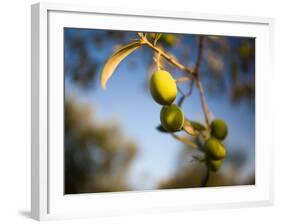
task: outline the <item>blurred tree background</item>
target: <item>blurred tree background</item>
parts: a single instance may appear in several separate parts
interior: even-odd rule
[[[79,29],[73,28],[65,28],[64,35],[65,115],[65,194],[81,193],[125,191],[146,188],[141,186],[137,188],[133,187],[129,180],[132,167],[142,150],[142,145],[139,140],[131,137],[131,131],[122,126],[122,122],[112,119],[99,119],[99,100],[108,105],[105,109],[114,109],[114,102],[118,99],[121,107],[125,109],[135,107],[141,111],[141,107],[136,106],[137,100],[120,99],[120,92],[116,92],[112,102],[101,100],[101,95],[106,93],[101,90],[99,86],[100,73],[105,61],[120,45],[124,44],[137,37],[136,32]],[[199,69],[208,99],[219,99],[223,95],[234,110],[244,105],[247,114],[254,117],[255,111],[255,42],[254,38],[240,37],[206,36],[204,46],[202,65]],[[198,187],[204,171],[203,165],[194,159],[194,152],[189,148],[183,145],[179,145],[173,170],[164,178],[159,178],[150,189],[156,189]],[[239,149],[240,145],[230,140],[226,144],[229,154],[221,170],[216,173],[212,173],[208,186],[224,186],[250,184],[255,184],[255,171],[244,172],[249,159],[248,149]],[[161,47],[165,49],[178,60],[193,68],[197,51],[198,36],[189,34],[164,34],[159,41]],[[152,72],[156,69],[153,60],[153,52],[144,46],[127,59],[120,71],[144,73],[141,78],[131,77],[138,82],[140,94],[149,95],[147,83]],[[182,74],[165,61],[161,61],[165,68],[178,78]],[[155,135],[165,135],[156,129],[151,123]],[[191,90],[191,85],[181,84],[187,92]],[[145,123],[145,117],[137,116],[138,122]],[[146,179],[138,176],[139,182],[145,185]],[[122,84],[120,90],[126,91],[125,87],[131,84]],[[139,129],[136,122],[131,128]],[[155,161],[156,166],[161,166],[160,161]],[[254,136],[251,140],[254,146]],[[221,105],[221,110],[226,109]],[[145,103],[141,99],[139,103]],[[254,128],[254,122],[250,123]],[[251,159],[254,164],[254,158]]]
[[[65,103],[65,171],[65,193],[79,193],[102,192],[122,191],[129,190],[127,186],[126,179],[127,170],[136,153],[137,147],[135,143],[125,138],[117,124],[111,123],[99,125],[95,120],[90,118],[93,116],[91,108],[87,105],[79,104],[71,99],[67,99]]]

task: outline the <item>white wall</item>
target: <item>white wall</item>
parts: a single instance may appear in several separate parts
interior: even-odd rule
[[[7,0],[1,2],[0,25],[0,103],[1,107],[0,114],[0,140],[1,144],[0,153],[0,223],[30,223],[34,221],[29,218],[30,196],[30,4],[37,1]],[[280,132],[279,128],[281,124],[280,111],[280,69],[279,65],[280,57],[281,23],[280,7],[277,0],[255,1],[237,0],[233,1],[217,0],[196,0],[192,1],[184,0],[161,1],[143,0],[103,0],[96,3],[90,0],[86,1],[80,0],[78,4],[98,4],[99,6],[147,9],[178,10],[185,11],[243,15],[264,16],[275,17],[276,21],[275,28],[275,86],[276,91],[274,99],[277,108],[272,108],[272,115],[278,119],[270,131],[274,131],[276,147],[275,154],[275,207],[268,207],[215,210],[207,211],[153,215],[137,217],[129,217],[122,219],[122,223],[191,223],[241,223],[262,221],[269,223],[280,223],[281,219],[280,213],[281,209],[281,176],[279,172],[281,168],[281,154],[277,140]],[[121,223],[121,218],[105,218],[96,220],[78,220],[83,223]],[[79,221],[65,221],[58,223],[74,223]],[[70,2],[74,3],[79,1],[71,0]],[[271,79],[271,74],[267,75]]]

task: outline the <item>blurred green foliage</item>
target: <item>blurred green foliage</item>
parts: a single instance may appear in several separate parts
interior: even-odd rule
[[[183,148],[181,152],[178,157],[177,168],[170,178],[161,181],[158,186],[159,189],[187,188],[200,187],[202,176],[205,176],[206,168],[203,162],[199,162],[194,156],[192,151],[188,148]],[[211,172],[208,182],[206,187],[219,186],[224,186],[247,185],[251,185],[255,184],[255,178],[254,174],[248,174],[242,178],[240,172],[246,161],[245,155],[238,151],[227,158],[227,162],[222,164],[223,168],[218,172]]]
[[[65,106],[65,159],[64,163],[65,169],[65,194],[100,192],[109,192],[129,190],[126,180],[128,169],[137,152],[137,147],[134,142],[125,138],[118,124],[113,122],[101,123],[97,123],[94,118],[92,109],[86,104],[77,103],[74,99],[66,99]]]

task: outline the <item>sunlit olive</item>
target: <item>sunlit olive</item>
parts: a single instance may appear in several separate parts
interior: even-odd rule
[[[215,119],[217,120],[212,121],[211,126],[211,135],[216,138],[220,140],[226,139],[224,138],[226,137],[228,133],[228,129],[226,124],[223,120],[219,119]]]
[[[173,104],[168,106],[163,106],[161,110],[160,117],[162,127],[166,130],[170,132],[173,132],[181,130],[183,126],[184,122],[184,114],[183,112],[177,105]]]
[[[215,160],[207,159],[207,164],[210,169],[210,170],[215,172],[219,170],[223,162],[223,160]]]
[[[175,80],[173,78],[170,73],[164,70],[159,70],[154,73],[151,78],[150,83],[150,91],[153,98],[156,102],[162,105],[168,105],[172,104],[176,97],[177,93],[177,88]]]
[[[223,159],[226,155],[226,151],[224,147],[219,140],[218,140],[214,138],[210,138],[205,142],[204,146],[204,150],[209,158],[213,160],[219,160]]]
[[[176,35],[172,34],[162,34],[161,38],[163,41],[165,43],[170,46],[172,46],[176,44],[178,40]]]

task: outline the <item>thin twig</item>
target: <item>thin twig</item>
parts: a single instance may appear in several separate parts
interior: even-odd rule
[[[181,107],[185,99],[191,95],[192,93],[194,81],[194,79],[191,79],[189,90],[187,93],[185,93],[182,91],[180,87],[178,87],[179,92],[182,94],[182,95],[179,100],[177,104],[180,108]]]
[[[198,52],[196,64],[194,72],[196,76],[197,75],[198,75],[199,68],[202,62],[203,49],[203,45],[204,37],[202,36],[200,36],[199,39]]]
[[[205,96],[204,95],[202,84],[199,78],[194,79],[196,80],[196,84],[199,92],[202,106],[204,114],[206,125],[207,123],[208,129],[210,125],[208,114],[209,116],[209,112]]]
[[[209,111],[204,93],[201,81],[199,76],[199,68],[202,62],[203,48],[203,44],[204,38],[205,37],[201,36],[199,38],[198,55],[196,64],[194,72],[195,76],[195,80],[200,96],[202,106],[205,119],[206,124],[208,127],[209,129]]]
[[[161,69],[160,58],[160,53],[154,52],[154,58],[157,68],[157,70],[160,70]],[[160,34],[155,34],[154,40],[153,42],[153,46],[156,47],[157,47],[157,42],[160,36],[158,35]]]
[[[183,95],[181,96],[185,96],[186,95],[182,89],[178,86],[177,88],[179,89],[177,90]]]
[[[193,93],[192,92],[194,84],[194,79],[192,79],[190,83],[190,87],[188,93],[185,95],[189,96]]]
[[[202,36],[199,37],[198,53],[197,60],[194,72],[195,72],[195,81],[200,95],[201,103],[203,110],[204,115],[206,124],[208,128],[210,127],[209,118],[209,111],[206,100],[203,90],[202,84],[200,78],[199,72],[199,68],[202,62],[203,48],[204,37]],[[205,187],[207,185],[209,178],[210,174],[210,170],[207,164],[206,167],[206,171],[205,175],[202,180],[201,185],[201,187]]]
[[[185,66],[180,63],[174,58],[165,52],[163,51],[159,48],[155,46],[146,39],[147,38],[142,37],[142,40],[144,44],[146,44],[155,51],[160,54],[160,56],[164,57],[164,58],[172,64],[179,68],[180,69],[193,76],[194,76],[194,74],[193,70]]]
[[[182,76],[178,78],[174,81],[177,83],[180,83],[185,82],[191,80],[191,78],[186,76]]]

